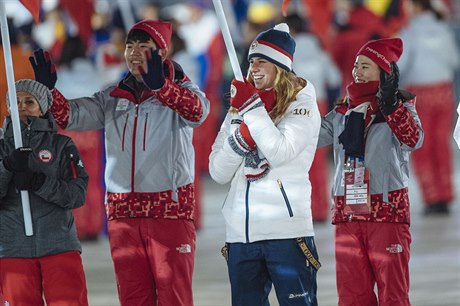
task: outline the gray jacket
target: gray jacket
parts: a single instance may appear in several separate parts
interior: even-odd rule
[[[106,165],[105,170],[106,197],[109,219],[127,217],[192,218],[194,201],[193,187],[186,190],[187,186],[193,186],[194,178],[194,149],[192,143],[193,129],[203,123],[209,113],[210,105],[203,92],[186,77],[178,66],[169,76],[161,90],[153,91],[138,83],[130,74],[116,86],[110,87],[91,96],[67,100],[57,89],[53,90],[53,106],[51,111],[59,124],[69,130],[91,130],[105,128]],[[67,124],[62,124],[61,118],[68,118]],[[181,194],[189,194],[187,199],[181,198]],[[179,209],[177,207],[177,202],[181,202]],[[194,103],[187,104],[188,100]],[[184,208],[188,213],[183,213]]]
[[[29,159],[29,166],[33,171],[45,173],[46,177],[45,183],[38,191],[29,191],[30,204],[34,236],[25,236],[24,225],[20,193],[16,189],[12,181],[13,173],[4,168],[2,160],[14,150],[14,144],[11,120],[7,117],[4,124],[4,139],[0,139],[0,258],[13,257],[31,258],[57,254],[68,251],[81,251],[81,246],[77,236],[72,210],[83,205],[86,196],[88,177],[81,161],[79,153],[73,142],[69,137],[58,134],[56,125],[51,115],[47,113],[44,117],[30,117],[30,124],[21,123],[21,127],[24,147],[30,147],[34,150]]]
[[[335,170],[332,194],[334,202],[332,223],[355,221],[410,223],[410,214],[408,193],[409,175],[409,157],[411,152],[421,147],[424,136],[420,121],[415,108],[413,96],[399,97],[403,102],[395,112],[383,118],[381,114],[379,121],[377,118],[367,131],[365,150],[365,166],[370,175],[371,214],[351,215],[344,213],[344,174],[345,152],[338,139],[345,126],[345,113],[348,107],[345,103],[338,106],[323,118],[318,143],[318,147],[333,145]]]

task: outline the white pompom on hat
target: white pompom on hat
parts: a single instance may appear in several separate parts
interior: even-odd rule
[[[289,26],[285,23],[280,23],[273,28],[259,34],[253,42],[250,47],[248,55],[248,60],[254,57],[261,57],[288,71],[292,71],[292,63],[295,50],[296,44],[293,38],[289,33]]]

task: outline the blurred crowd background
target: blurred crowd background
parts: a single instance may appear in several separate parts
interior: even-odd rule
[[[124,56],[125,33],[136,21],[144,19],[160,19],[173,21],[173,36],[169,56],[180,64],[188,76],[205,92],[211,103],[211,113],[204,125],[195,130],[194,139],[196,151],[196,190],[201,191],[200,178],[208,174],[208,158],[212,145],[228,106],[228,91],[233,75],[219,26],[211,0],[41,0],[40,23],[34,23],[31,14],[16,0],[4,0],[7,10],[15,79],[35,78],[27,57],[37,48],[48,50],[57,66],[58,80],[56,87],[68,98],[90,95],[103,88],[117,83],[127,71]],[[256,35],[280,22],[287,22],[298,46],[294,57],[294,71],[313,83],[316,89],[318,104],[322,113],[327,113],[345,92],[346,85],[352,81],[351,72],[357,50],[369,39],[399,36],[410,30],[411,20],[415,17],[409,6],[413,0],[290,0],[286,17],[281,14],[282,0],[221,0],[244,75],[248,67],[246,56],[248,48]],[[90,175],[90,185],[86,205],[74,211],[80,240],[96,240],[104,233],[105,225],[103,173],[104,163],[104,149],[102,145],[102,131],[80,132],[60,131],[72,137],[82,153],[83,160]],[[313,187],[313,217],[316,222],[328,222],[330,201],[328,149],[321,149],[317,154],[310,174]],[[431,0],[432,12],[438,22],[449,29],[456,45],[460,45],[460,0]],[[455,109],[460,96],[459,49],[441,48],[441,53],[435,56],[443,59],[452,58],[446,78],[454,90],[454,96],[449,103],[453,114],[444,114],[444,119],[452,123],[446,129],[451,129],[456,118]],[[3,59],[0,63],[0,97],[5,97],[7,88]],[[8,115],[4,100],[0,108],[0,123]],[[199,208],[195,224],[201,226]],[[437,67],[436,61],[426,61]],[[454,201],[454,195],[450,195],[449,202]],[[436,67],[427,66],[428,72]]]

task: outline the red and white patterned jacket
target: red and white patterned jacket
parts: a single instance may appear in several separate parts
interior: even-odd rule
[[[193,129],[201,124],[209,113],[209,102],[201,90],[191,82],[176,63],[166,60],[165,64],[167,77],[164,86],[157,91],[153,91],[138,83],[130,74],[116,86],[110,87],[91,96],[68,100],[56,89],[53,90],[53,104],[50,110],[60,127],[70,130],[84,130],[105,129],[106,166],[105,171],[106,197],[108,219],[145,217],[179,219],[193,219],[195,198],[194,193],[194,150],[192,144]]]
[[[409,172],[409,156],[412,151],[421,147],[423,140],[423,132],[420,121],[415,108],[415,97],[407,92],[400,91],[399,98],[401,102],[395,112],[385,117],[381,114],[379,119],[374,120],[368,129],[365,144],[365,166],[370,174],[370,186],[371,202],[369,214],[349,214],[344,212],[344,165],[345,153],[343,147],[339,142],[338,137],[345,128],[345,113],[348,108],[346,103],[339,104],[332,111],[322,118],[322,124],[319,138],[318,147],[333,144],[335,171],[334,176],[333,193],[334,203],[332,219],[333,224],[344,222],[358,221],[377,222],[410,223],[409,194],[408,190]]]

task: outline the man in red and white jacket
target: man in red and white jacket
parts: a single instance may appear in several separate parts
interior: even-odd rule
[[[92,96],[68,100],[55,88],[56,75],[54,67],[45,51],[37,50],[31,60],[36,79],[51,88],[54,100],[50,110],[60,127],[71,130],[82,130],[105,129],[106,165],[105,175],[109,238],[121,305],[193,305],[192,284],[196,233],[193,221],[195,197],[194,186],[194,150],[192,144],[193,129],[203,123],[209,112],[209,102],[199,88],[189,80],[179,65],[166,58],[171,36],[171,26],[169,22],[145,20],[134,25],[129,31],[126,42],[125,57],[129,72],[119,84],[96,93]]]

